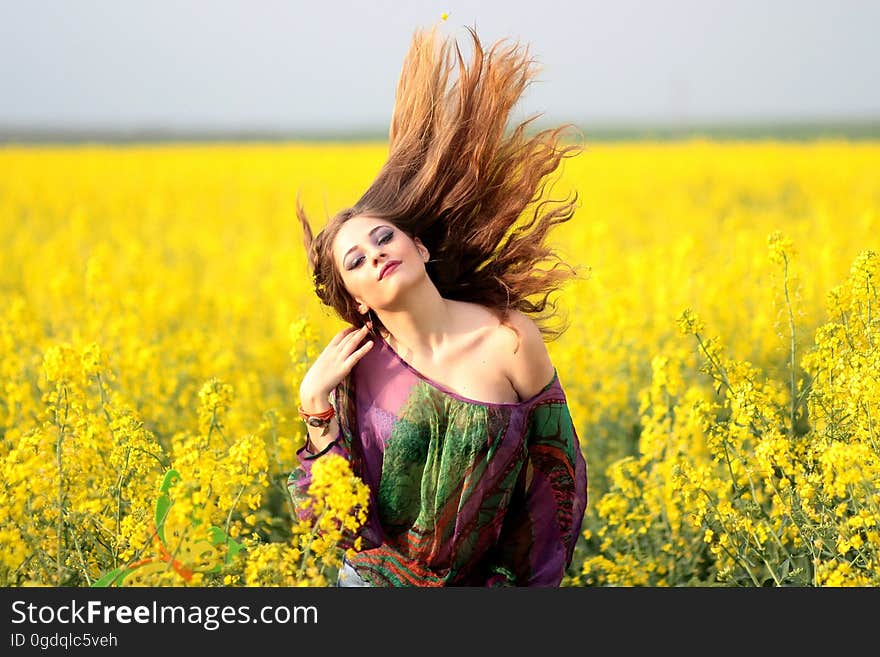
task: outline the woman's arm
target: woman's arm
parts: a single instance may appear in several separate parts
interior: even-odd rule
[[[306,425],[308,434],[305,444],[295,453],[299,463],[288,475],[287,486],[299,519],[304,520],[311,518],[309,487],[312,481],[312,466],[321,457],[333,453],[350,460],[348,446],[344,443],[338,417],[340,409],[337,403],[331,403],[328,395],[322,398],[314,399],[307,396],[303,399],[302,406],[305,411],[317,413],[322,411],[321,403],[334,408],[334,414],[325,432],[324,428]],[[334,390],[333,396],[335,397],[338,391]]]
[[[338,440],[340,433],[340,429],[337,416],[335,412],[327,427],[316,427],[306,423],[307,435],[307,440],[304,448],[307,453],[313,457],[325,451],[330,445]],[[325,395],[311,396],[300,389],[301,408],[311,415],[324,412],[332,407],[329,400],[329,394]]]

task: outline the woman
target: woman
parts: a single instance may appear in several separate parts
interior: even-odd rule
[[[474,44],[473,63],[466,67],[456,43],[459,78],[447,89],[452,64],[450,41],[438,37],[435,29],[415,33],[400,76],[390,131],[389,158],[373,183],[355,205],[338,213],[315,238],[301,204],[297,209],[318,297],[350,325],[335,335],[307,372],[300,386],[300,408],[309,436],[287,485],[296,503],[306,500],[312,463],[330,453],[343,455],[371,490],[369,518],[361,530],[362,550],[346,560],[339,585],[408,586],[559,586],[572,557],[588,497],[586,467],[558,376],[543,341],[560,334],[544,324],[555,312],[547,297],[576,272],[543,243],[550,227],[572,218],[577,197],[553,206],[542,198],[546,178],[576,146],[557,147],[560,128],[525,137],[526,121],[504,137],[509,112],[534,74],[532,63],[517,45],[484,53],[475,31],[468,28]],[[528,206],[535,205],[527,222],[517,222]]]

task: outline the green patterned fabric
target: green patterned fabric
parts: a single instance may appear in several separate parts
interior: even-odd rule
[[[422,375],[394,352],[381,339],[334,391],[333,402],[340,420],[341,436],[319,456],[299,451],[300,463],[287,482],[295,502],[306,498],[312,462],[327,453],[337,453],[350,460],[354,470],[371,489],[369,519],[361,531],[363,549],[347,560],[364,581],[376,586],[559,585],[572,556],[587,502],[587,473],[581,448],[557,374],[532,398],[516,403],[491,403],[465,398]]]

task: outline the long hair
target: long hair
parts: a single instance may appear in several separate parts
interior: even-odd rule
[[[389,156],[375,179],[357,202],[334,215],[314,239],[305,211],[297,198],[297,211],[317,295],[323,303],[334,308],[342,319],[358,327],[366,323],[346,289],[332,259],[331,245],[343,222],[362,214],[390,222],[411,237],[418,237],[429,250],[428,274],[443,298],[474,302],[488,307],[504,323],[511,308],[531,315],[546,338],[556,339],[567,327],[553,328],[546,323],[558,310],[549,297],[578,272],[544,242],[551,228],[572,218],[578,195],[558,201],[546,198],[549,177],[565,158],[582,150],[578,145],[559,146],[560,134],[568,124],[527,137],[524,128],[541,114],[532,115],[505,136],[509,113],[538,71],[526,48],[499,40],[485,53],[475,30],[467,26],[474,45],[473,61],[467,67],[456,42],[438,38],[436,26],[429,31],[415,31],[399,79],[389,134]],[[459,76],[450,86],[449,77],[456,62]]]

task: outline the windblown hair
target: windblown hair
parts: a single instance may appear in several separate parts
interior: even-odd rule
[[[467,67],[456,42],[454,54],[448,38],[439,39],[435,28],[415,32],[399,78],[390,130],[388,159],[368,189],[354,205],[338,212],[315,238],[299,198],[296,205],[317,295],[323,303],[334,308],[342,319],[356,326],[365,324],[334,263],[331,248],[339,229],[349,218],[364,215],[390,222],[411,237],[418,237],[430,251],[427,273],[443,298],[473,302],[486,306],[504,323],[511,308],[532,315],[546,339],[555,339],[566,329],[547,326],[547,320],[556,315],[556,304],[548,298],[578,272],[544,243],[551,228],[572,218],[578,195],[558,202],[545,197],[549,177],[565,158],[582,150],[578,145],[559,146],[560,134],[569,124],[527,137],[524,129],[541,114],[532,115],[505,136],[509,113],[536,74],[535,63],[517,43],[503,48],[504,38],[485,53],[475,30],[468,27],[474,46],[473,62]],[[457,60],[459,77],[449,86],[449,76]],[[532,214],[519,220],[529,206]]]

